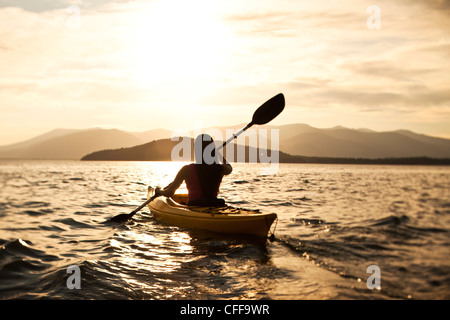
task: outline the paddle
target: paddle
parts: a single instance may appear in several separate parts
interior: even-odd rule
[[[108,222],[120,223],[125,222],[131,218],[144,207],[160,195],[158,194],[156,194],[150,198],[137,208],[130,213],[128,214],[120,214],[116,216],[115,216],[107,221]]]
[[[252,121],[226,141],[223,145],[218,147],[218,151],[227,145],[227,144],[235,139],[247,129],[254,125],[261,125],[265,124],[269,122],[279,115],[283,110],[285,105],[285,101],[284,94],[280,93],[267,101],[263,104],[254,112],[253,116]]]
[[[285,103],[284,95],[280,93],[267,101],[256,110],[253,115],[252,121],[246,126],[233,136],[225,142],[217,149],[219,150],[226,146],[227,144],[235,139],[247,129],[254,125],[260,125],[268,123],[281,113],[284,109]],[[139,211],[149,203],[159,196],[159,194],[156,194],[153,196],[129,214],[120,214],[108,220],[108,222],[112,222],[119,223],[124,222],[131,218]]]

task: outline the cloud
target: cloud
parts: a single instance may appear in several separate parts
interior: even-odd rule
[[[343,112],[349,108],[355,112],[383,112],[389,110],[390,112],[409,113],[413,114],[427,110],[435,112],[440,109],[445,110],[450,104],[450,93],[446,90],[423,88],[419,89],[415,88],[410,88],[403,91],[391,91],[388,87],[381,91],[373,90],[370,86],[348,87],[340,87],[326,86],[313,91],[313,92],[305,90],[296,94],[297,101],[304,101],[300,106],[304,107],[305,104],[316,109],[320,109],[324,110],[336,108],[341,108]]]
[[[420,4],[420,5],[429,9],[441,11],[446,11],[450,10],[450,0],[417,0],[413,2]],[[402,0],[402,2],[406,5],[411,5],[411,2],[407,0]]]
[[[250,112],[246,108],[261,103],[279,92],[285,93],[287,104],[285,111],[278,120],[288,122],[329,119],[327,125],[349,124],[352,120],[360,126],[371,127],[360,122],[359,114],[387,113],[391,116],[397,113],[416,115],[427,111],[431,120],[449,107],[450,42],[448,36],[450,28],[448,16],[449,1],[378,1],[381,11],[381,30],[369,30],[366,25],[368,3],[351,0],[346,2],[270,0],[257,1],[231,0],[226,2],[158,0],[92,0],[12,1],[0,0],[0,58],[3,63],[0,67],[0,117],[6,119],[4,113],[14,110],[53,110],[55,115],[63,103],[73,116],[79,110],[90,110],[83,115],[97,117],[107,112],[111,121],[130,123],[123,110],[152,119],[159,113],[161,122],[168,113],[186,114],[180,122],[190,121],[188,112],[228,123]],[[80,26],[71,28],[69,21],[72,14],[67,9],[71,4],[81,7]],[[338,123],[344,114],[348,123]],[[202,12],[195,20],[190,16],[196,13]],[[221,117],[218,110],[226,110]]]
[[[92,8],[110,3],[121,3],[130,1],[128,0],[41,0],[37,1],[23,0],[0,0],[0,7],[16,7],[32,12],[36,12],[38,13],[66,8],[72,5],[78,6],[81,8]]]
[[[233,23],[236,32],[242,36],[260,36],[283,37],[292,37],[296,35],[295,25],[292,22],[296,17],[295,13],[291,12],[272,11],[270,12],[260,12],[234,13],[226,17],[226,20]]]
[[[17,0],[0,0],[0,7],[18,7],[28,11],[37,12],[43,12],[58,9],[65,8],[73,4],[79,4],[79,1],[74,2],[69,0],[41,0],[37,1]]]
[[[354,73],[369,77],[370,78],[379,78],[391,80],[398,82],[409,82],[413,79],[435,72],[441,71],[438,67],[434,68],[421,68],[417,66],[407,67],[391,61],[381,60],[377,60],[373,61],[365,61],[357,63],[346,63],[341,67]]]

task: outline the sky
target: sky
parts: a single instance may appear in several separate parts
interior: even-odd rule
[[[114,128],[129,131],[144,131],[159,128],[190,130],[196,127],[224,126],[248,123],[257,107],[277,93],[284,93],[287,107],[271,124],[305,123],[318,128],[340,126],[386,131],[402,129],[450,139],[450,0],[360,0],[356,1],[246,0],[0,0],[0,146],[25,140],[56,128],[82,129],[95,127]]]

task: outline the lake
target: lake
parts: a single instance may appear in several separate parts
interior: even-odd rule
[[[146,200],[147,186],[164,186],[171,182],[177,172],[185,163],[177,162],[92,162],[70,161],[17,161],[1,160],[0,168],[0,299],[256,299],[292,300],[307,299],[450,299],[450,167],[424,166],[281,164],[275,174],[265,175],[260,164],[233,164],[234,172],[223,180],[220,194],[231,205],[278,214],[274,241],[238,236],[222,236],[163,224],[155,220],[146,207],[124,225],[112,226],[101,223],[117,214],[130,212]],[[81,289],[69,289],[69,266],[79,268]]]

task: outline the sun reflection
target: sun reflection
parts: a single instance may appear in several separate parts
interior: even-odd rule
[[[183,166],[187,164],[187,162],[179,162],[175,161],[173,162],[169,161],[165,162],[161,161],[162,162],[156,162],[152,164],[156,169],[148,175],[147,181],[149,186],[154,187],[159,187],[163,188],[172,182],[178,172]],[[184,182],[178,189],[177,193],[187,193],[187,188]]]
[[[191,253],[193,249],[191,245],[190,244],[191,238],[187,233],[181,232],[172,232],[170,236],[173,243],[177,243],[178,244],[176,248],[178,249],[178,252],[189,253]]]
[[[194,258],[192,254],[194,250],[190,243],[192,238],[185,232],[167,229],[165,233],[163,230],[155,230],[155,225],[142,223],[134,226],[134,228],[122,231],[116,234],[114,238],[110,240],[110,246],[114,248],[114,255],[116,259],[115,265],[121,279],[127,284],[123,287],[126,287],[133,291],[142,293],[144,298],[148,296],[157,299],[166,299],[175,296],[183,296],[183,291],[189,291],[190,287],[183,286],[179,287],[177,283],[173,283],[170,274],[175,272],[181,268],[183,264],[191,262]],[[156,226],[156,228],[167,228],[163,226]]]
[[[120,277],[131,287],[137,287],[144,292],[148,293],[162,290],[164,281],[167,281],[166,275],[174,272],[180,268],[183,264],[193,260],[192,252],[194,248],[190,245],[191,237],[187,233],[179,231],[163,232],[155,232],[154,226],[144,224],[117,234],[115,238],[110,240],[110,244],[114,249],[115,254],[121,267]],[[165,296],[170,297],[171,293],[167,292]],[[161,277],[154,275],[158,274],[165,275]]]

